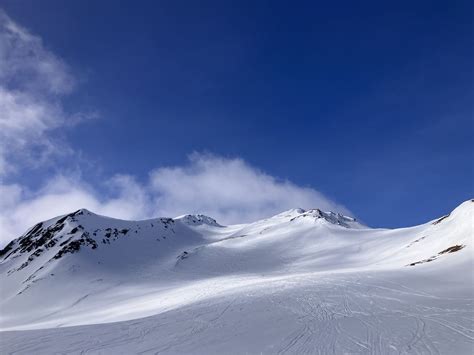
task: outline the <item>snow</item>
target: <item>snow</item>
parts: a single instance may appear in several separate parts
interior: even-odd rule
[[[0,353],[140,353],[281,353],[472,354],[474,344],[474,322],[473,313],[474,287],[473,262],[474,202],[470,200],[463,203],[448,216],[414,227],[398,229],[372,229],[347,216],[318,210],[294,209],[255,223],[223,227],[210,217],[195,215],[137,221],[124,221],[101,216],[82,210],[44,222],[39,229],[33,229],[15,241],[0,263]],[[80,244],[79,249],[57,255],[63,248]]]

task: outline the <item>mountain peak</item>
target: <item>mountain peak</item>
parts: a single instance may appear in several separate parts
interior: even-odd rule
[[[89,210],[85,208],[81,208],[73,213],[76,215],[95,215],[95,213],[94,213]]]
[[[301,208],[294,208],[276,215],[272,218],[290,218],[290,221],[294,221],[302,218],[311,219],[315,220],[322,219],[330,223],[335,225],[339,225],[347,228],[352,227],[360,227],[362,226],[355,218],[331,211],[325,212],[318,208],[305,210]]]
[[[102,249],[118,240],[129,240],[124,243],[132,243],[140,249],[139,245],[152,243],[153,248],[177,239],[176,234],[186,234],[190,238],[195,238],[194,226],[207,225],[215,227],[222,227],[215,219],[201,214],[186,215],[175,218],[158,218],[136,221],[129,221],[98,215],[82,207],[74,212],[53,218],[36,224],[23,235],[9,243],[0,253],[0,257],[2,261],[15,259],[20,262],[9,270],[10,274],[24,269],[30,265],[35,264],[34,268],[41,268],[66,255],[76,253],[83,249]]]
[[[204,224],[217,227],[222,227],[216,220],[208,216],[201,214],[188,214],[180,216],[174,218],[174,220],[181,221],[186,224],[191,225],[202,225]]]

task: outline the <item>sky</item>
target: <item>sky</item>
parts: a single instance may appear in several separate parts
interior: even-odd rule
[[[222,223],[250,222],[294,207],[331,209],[354,216],[370,226],[393,228],[423,223],[446,213],[474,195],[473,40],[472,1],[329,2],[227,1],[65,1],[0,0],[0,245],[22,233],[34,223],[83,207],[114,217],[130,219],[196,213],[209,214]]]

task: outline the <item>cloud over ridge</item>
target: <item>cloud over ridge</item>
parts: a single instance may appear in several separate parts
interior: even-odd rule
[[[348,213],[346,208],[335,203],[313,188],[301,187],[289,181],[279,179],[265,173],[250,165],[240,158],[224,158],[216,155],[195,153],[190,155],[188,164],[183,166],[159,168],[151,173],[151,189],[158,195],[157,205],[161,212],[168,215],[174,215],[182,213],[207,213],[229,223],[249,222],[272,215],[293,207],[301,207],[305,208],[316,207],[327,210],[335,210]]]
[[[239,158],[226,158],[214,155],[193,153],[185,165],[169,167],[161,167],[151,172],[146,183],[140,184],[132,175],[114,175],[105,184],[110,187],[107,194],[87,184],[84,180],[69,176],[59,175],[54,177],[38,191],[29,192],[22,186],[13,184],[0,186],[3,201],[0,205],[0,228],[5,234],[3,242],[18,236],[34,223],[82,208],[86,208],[100,214],[123,219],[141,219],[165,216],[170,217],[190,213],[203,213],[215,218],[221,223],[228,224],[250,222],[273,215],[293,207],[318,208],[351,214],[345,207],[332,201],[313,188],[299,186],[288,181],[278,179],[259,170]]]

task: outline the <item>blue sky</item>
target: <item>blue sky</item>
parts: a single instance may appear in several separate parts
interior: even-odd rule
[[[201,207],[229,219],[250,218],[289,208],[291,203],[319,203],[349,212],[372,226],[397,227],[421,223],[447,212],[474,195],[473,151],[473,98],[472,5],[470,1],[442,2],[304,2],[206,1],[120,1],[19,1],[5,0],[0,3],[7,19],[36,40],[10,39],[2,50],[21,54],[2,57],[5,93],[26,93],[29,102],[42,106],[41,129],[28,130],[28,144],[17,138],[27,130],[6,133],[4,187],[12,197],[4,204],[3,223],[11,223],[42,199],[57,196],[53,205],[71,208],[83,202],[101,210],[105,203],[116,203],[119,207],[103,211],[123,217],[145,217],[152,213],[182,211]],[[258,182],[255,189],[269,191],[257,201],[226,200],[218,211],[185,198],[177,206],[179,184],[207,175],[224,190],[230,178],[215,171],[232,171],[238,164],[249,180],[240,183],[253,185],[252,175]],[[120,200],[132,187],[147,201],[141,212],[128,212],[137,201],[122,208]],[[174,171],[170,178],[177,183],[171,194],[168,182],[155,182],[156,173],[161,177],[164,171]],[[61,203],[62,199],[78,187],[88,198]],[[259,205],[250,215],[233,209],[227,204],[236,201],[237,208]],[[41,217],[61,211],[38,203]],[[27,48],[39,62],[25,61],[21,50]],[[162,203],[165,184],[169,208],[152,208]],[[285,192],[302,197],[272,199]],[[233,192],[246,193],[237,180]],[[11,120],[22,113],[12,110]]]

